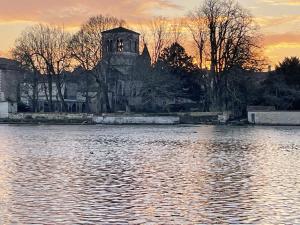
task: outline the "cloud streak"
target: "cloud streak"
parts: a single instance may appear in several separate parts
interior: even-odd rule
[[[10,0],[0,0],[0,55],[6,54],[13,45],[14,41],[26,26],[42,22],[60,25],[64,25],[67,30],[75,30],[91,16],[99,14],[108,15],[112,15],[126,20],[130,25],[134,25],[147,22],[155,15],[172,16],[180,17],[185,15],[188,11],[201,4],[202,0],[108,0]],[[267,55],[271,58],[272,62],[276,62],[285,56],[295,55],[299,56],[300,48],[300,16],[297,9],[300,9],[300,0],[240,0],[240,3],[245,6],[251,7],[253,13],[257,15],[256,20],[261,27],[261,30],[264,36],[264,42]]]
[[[264,3],[267,3],[273,5],[278,5],[293,6],[300,6],[300,0],[263,0]]]
[[[180,6],[168,0],[113,0],[109,1],[105,0],[88,0],[84,1],[80,0],[29,0],[25,1],[15,0],[11,0],[1,3],[0,12],[0,20],[8,21],[15,20],[36,21],[52,23],[61,23],[73,25],[77,25],[81,23],[89,17],[93,15],[102,14],[107,14],[130,20],[141,20],[150,17],[153,10],[181,10]]]

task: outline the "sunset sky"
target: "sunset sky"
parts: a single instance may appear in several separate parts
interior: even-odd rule
[[[149,19],[154,16],[161,16],[176,17],[186,15],[188,11],[200,6],[202,0],[108,0],[9,0],[0,0],[0,56],[7,56],[10,49],[13,45],[15,40],[24,28],[35,23],[45,22],[53,24],[63,25],[69,29],[76,30],[79,25],[91,16],[99,14],[105,14],[113,15],[126,20],[130,23],[135,23]],[[261,27],[261,32],[264,36],[265,50],[266,55],[274,65],[285,56],[300,56],[300,0],[241,0],[238,2],[253,13]]]

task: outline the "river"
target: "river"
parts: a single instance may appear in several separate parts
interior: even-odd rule
[[[300,127],[239,127],[217,126],[18,126],[0,125],[0,224],[150,224],[293,224],[300,224]]]

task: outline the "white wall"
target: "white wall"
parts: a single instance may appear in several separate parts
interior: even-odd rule
[[[13,103],[9,102],[5,101],[7,102],[0,102],[0,118],[8,118],[10,112],[11,113],[16,113],[17,111],[17,103]]]
[[[270,111],[268,112],[248,112],[248,122],[252,124],[274,125],[300,125],[300,111]]]
[[[8,102],[0,102],[0,118],[8,118]]]

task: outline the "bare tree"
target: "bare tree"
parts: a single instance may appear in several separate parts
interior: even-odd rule
[[[36,56],[35,55],[35,51],[33,43],[31,42],[35,41],[31,39],[29,33],[27,32],[23,32],[22,36],[16,40],[15,48],[12,50],[12,54],[13,58],[19,62],[23,68],[23,69],[28,71],[29,73],[27,79],[25,79],[26,82],[25,87],[26,91],[27,89],[28,97],[31,101],[32,106],[32,110],[37,113],[38,95],[38,83],[39,69],[40,65],[38,60]]]
[[[135,28],[139,31],[140,35],[140,52],[142,52],[145,45],[147,45],[148,46],[150,42],[150,33],[149,26],[146,24],[138,24],[137,28]]]
[[[52,94],[52,83],[54,80],[59,99],[61,102],[63,107],[63,111],[67,111],[67,106],[65,102],[63,93],[64,81],[64,73],[70,69],[70,57],[69,53],[67,49],[70,38],[69,34],[65,32],[63,28],[46,25],[40,25],[37,28],[38,42],[37,53],[36,51],[37,56],[41,58],[45,70],[44,74],[48,77],[48,85],[50,104],[50,111],[53,111]]]
[[[175,18],[170,21],[170,30],[171,42],[174,43],[181,43],[182,40],[184,36],[184,19],[182,18]]]
[[[227,74],[232,68],[237,67],[245,69],[254,69],[259,63],[260,58],[258,56],[257,51],[260,47],[257,39],[258,35],[256,27],[252,17],[249,12],[240,7],[234,0],[206,0],[202,8],[203,17],[208,30],[209,50],[209,55],[211,68],[210,70],[214,83],[214,97],[218,106],[222,108],[228,97],[227,94]]]
[[[66,108],[66,103],[65,105],[62,89],[64,85],[63,80],[64,72],[68,70],[70,66],[70,58],[67,49],[70,36],[61,28],[48,25],[39,24],[30,28],[23,33],[20,38],[16,41],[16,45],[13,51],[14,57],[33,71],[37,78],[37,75],[46,76],[48,85],[47,86],[48,93],[46,93],[50,111],[53,111],[53,89],[52,85],[54,80],[59,98],[62,103],[64,111]],[[37,79],[35,79],[34,84],[34,90],[35,96],[37,91]]]
[[[72,56],[76,63],[76,66],[82,67],[86,72],[85,96],[86,102],[87,110],[89,110],[89,99],[92,97],[89,94],[90,87],[89,86],[89,74],[97,81],[98,87],[97,100],[98,104],[102,104],[101,101],[105,101],[106,108],[104,111],[109,111],[108,94],[106,81],[105,76],[104,66],[100,64],[103,56],[102,51],[102,32],[109,29],[114,28],[118,26],[123,26],[125,22],[114,17],[105,16],[99,15],[100,16],[91,17],[72,38],[69,45],[69,50]],[[99,106],[97,111],[100,112],[104,110]],[[102,99],[102,95],[107,96]]]
[[[203,11],[202,13],[202,8],[198,8],[193,11],[189,13],[187,20],[187,26],[192,36],[193,41],[196,46],[197,50],[197,55],[199,56],[198,61],[199,68],[202,69],[204,68],[205,56],[205,47],[208,37],[208,29],[207,29],[205,21]]]
[[[168,20],[164,17],[158,17],[151,22],[150,29],[151,34],[152,50],[152,62],[155,63],[156,63],[161,52],[169,43],[169,25]]]

